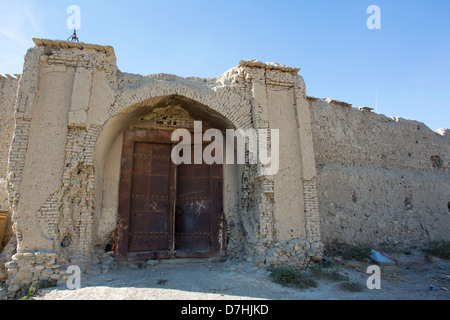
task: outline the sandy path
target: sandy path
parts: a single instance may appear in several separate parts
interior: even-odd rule
[[[385,300],[397,299],[450,300],[450,292],[443,289],[450,287],[450,281],[444,277],[450,274],[450,261],[437,259],[431,264],[424,263],[421,256],[409,256],[400,258],[400,265],[391,267],[382,267],[381,290],[368,290],[365,285],[369,275],[364,272],[370,263],[342,262],[340,266],[341,273],[362,284],[364,288],[362,292],[353,293],[341,289],[338,282],[320,280],[318,287],[302,290],[287,288],[272,282],[267,271],[242,262],[192,263],[161,263],[140,268],[120,267],[103,274],[94,270],[81,276],[81,290],[68,290],[64,287],[45,289],[37,299],[46,300],[241,300],[260,299],[283,300],[325,300],[329,299],[362,300],[380,299]],[[437,291],[429,291],[429,285],[433,285]]]

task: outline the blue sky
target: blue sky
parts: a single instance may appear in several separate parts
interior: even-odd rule
[[[81,10],[81,29],[77,31],[81,42],[114,46],[120,71],[140,74],[169,73],[183,76],[216,77],[238,64],[240,60],[255,59],[267,62],[276,62],[301,69],[300,73],[305,79],[308,96],[327,97],[360,106],[377,107],[377,113],[422,121],[433,130],[450,127],[450,1],[446,0],[369,0],[289,0],[270,1],[262,0],[220,1],[208,0],[175,1],[169,0],[161,1],[7,0],[0,0],[0,74],[22,73],[23,57],[27,49],[33,46],[32,37],[65,40],[72,34],[65,25],[69,15],[66,11],[69,5],[78,5]],[[381,8],[381,30],[369,30],[366,26],[368,6],[375,4]]]

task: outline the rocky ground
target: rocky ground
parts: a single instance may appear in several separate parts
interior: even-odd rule
[[[338,256],[326,257],[328,267],[338,271],[352,282],[357,283],[362,290],[358,292],[352,292],[341,288],[339,281],[327,279],[317,279],[317,287],[298,289],[274,283],[270,276],[270,271],[256,267],[248,263],[236,261],[215,262],[174,260],[161,263],[116,265],[109,269],[91,268],[81,276],[81,288],[77,290],[69,290],[59,281],[60,286],[41,290],[33,299],[40,300],[249,300],[256,299],[285,300],[325,300],[329,299],[352,300],[450,300],[450,261],[426,255],[421,251],[393,255],[389,257],[397,263],[393,266],[381,266],[381,290],[369,290],[366,285],[369,276],[366,272],[369,265],[374,263],[370,261],[362,262],[354,260],[346,260]],[[2,289],[0,296],[6,297],[6,290]]]

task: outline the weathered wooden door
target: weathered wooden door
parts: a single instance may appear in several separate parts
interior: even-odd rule
[[[125,259],[155,259],[175,257],[205,257],[224,255],[224,228],[222,194],[222,165],[190,164],[174,165],[171,159],[172,144],[170,131],[144,130],[131,130],[124,133],[119,202],[119,222],[117,248],[117,256]]]
[[[220,254],[223,243],[223,238],[221,235],[223,226],[222,201],[222,166],[216,164],[210,165],[204,164],[182,164],[177,167],[177,172],[176,177],[177,183],[175,225],[175,248],[178,256],[192,256],[192,252],[196,252],[194,256],[209,256],[210,252],[214,255]]]

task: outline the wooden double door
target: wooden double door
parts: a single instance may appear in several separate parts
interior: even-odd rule
[[[187,164],[175,165],[171,159],[171,152],[174,144],[171,140],[171,132],[154,130],[129,130],[124,133],[119,200],[119,220],[117,248],[116,253],[118,257],[131,260],[142,259],[160,259],[178,257],[210,257],[224,255],[225,251],[222,191],[223,182],[222,165],[216,164]]]

